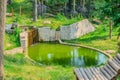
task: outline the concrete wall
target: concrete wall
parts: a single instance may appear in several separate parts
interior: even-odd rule
[[[56,30],[49,28],[51,27],[46,27],[38,28],[38,33],[39,41],[55,41],[60,39],[65,40],[69,40],[78,38],[86,34],[95,30],[95,29],[91,23],[86,19],[84,20],[83,20],[79,22],[72,24],[68,26],[64,26],[60,27],[60,31],[56,31]],[[24,44],[28,43],[24,40],[27,40],[28,41],[26,37],[27,36],[29,35],[25,32],[24,32],[20,34],[21,44],[21,46],[27,46],[25,45]],[[35,35],[34,33],[33,36]]]
[[[48,27],[42,27],[44,28],[39,28],[38,31],[39,37],[39,41],[50,41],[50,28]]]
[[[61,37],[60,38],[64,40],[69,40],[78,38],[86,34],[95,30],[95,29],[91,23],[86,19],[84,20],[83,20],[79,22],[72,24],[68,26],[64,26],[60,28],[60,33]]]
[[[38,29],[39,35],[39,41],[55,41],[60,39],[65,40],[69,40],[78,38],[86,34],[95,30],[95,29],[91,23],[86,19],[85,19],[81,21],[70,25],[68,26],[64,26],[60,27],[60,31],[56,31],[52,29],[49,28],[51,27],[43,27]]]
[[[52,29],[49,27],[41,27],[43,28],[39,28],[38,31],[39,37],[39,41],[55,41],[59,39],[59,31],[57,31],[53,29]]]
[[[21,33],[20,34],[20,39],[21,47],[22,47],[24,52],[25,52],[28,46],[28,33],[29,32],[25,31]]]

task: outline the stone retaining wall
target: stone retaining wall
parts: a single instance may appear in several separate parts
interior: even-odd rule
[[[72,24],[68,26],[64,26],[60,27],[60,30],[58,31],[55,30],[50,28],[51,27],[46,27],[38,28],[38,36],[37,34],[36,38],[33,37],[35,36],[35,33],[33,33],[32,37],[29,38],[28,34],[29,36],[29,33],[27,32],[23,32],[20,34],[21,46],[23,46],[25,49],[26,45],[27,47],[30,46],[31,44],[29,46],[28,44],[28,43],[30,40],[31,39],[32,40],[36,39],[39,38],[38,42],[39,41],[49,41],[64,40],[69,40],[78,38],[86,34],[95,30],[95,29],[91,23],[90,23],[87,19],[83,20],[79,22]],[[35,38],[34,39],[33,39],[30,38],[33,38]],[[32,45],[33,44],[35,43],[32,43]]]
[[[59,31],[54,30],[49,27],[43,27],[38,29],[39,37],[39,41],[55,41],[59,39]]]
[[[78,38],[86,34],[95,30],[95,29],[91,23],[86,19],[81,21],[68,26],[64,26],[60,28],[61,39],[65,40],[69,40]]]
[[[86,19],[81,21],[68,26],[64,26],[60,27],[60,31],[56,31],[52,29],[49,27],[45,27],[39,28],[38,33],[39,31],[39,41],[55,41],[60,39],[65,40],[69,40],[78,38],[86,34],[95,30],[95,29],[91,23]]]

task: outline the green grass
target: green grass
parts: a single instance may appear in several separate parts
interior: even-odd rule
[[[16,16],[11,17],[7,17],[6,21],[7,19],[6,24],[10,24],[16,21],[18,24],[22,26],[22,25],[25,26],[25,25],[28,26],[38,26],[36,27],[46,26],[50,27],[54,29],[56,29],[62,26],[71,24],[82,20],[82,18],[78,16],[79,17],[69,19],[64,16],[60,14],[56,15],[55,18],[44,18],[38,17],[38,18],[37,22],[33,22],[32,19],[33,18],[29,16],[31,15],[21,15],[21,16],[16,14]],[[52,23],[49,24],[45,23],[43,22],[48,21]]]
[[[113,35],[112,39],[109,39],[109,27],[105,27],[107,28],[105,30],[104,25],[100,25],[96,27],[96,31],[92,32],[77,39],[71,40],[66,42],[77,43],[84,45],[93,47],[103,50],[113,50],[117,51],[118,46],[117,45],[118,42],[117,37],[118,31],[117,30],[119,29],[115,28],[113,30]]]
[[[33,64],[25,58],[23,54],[16,54],[14,55],[5,55],[4,58],[5,56],[4,62],[5,78],[5,80],[74,80],[75,78],[73,72],[73,67],[63,67],[59,65],[54,66],[50,65],[52,66],[38,66],[37,64]]]
[[[4,39],[5,50],[9,50],[20,46],[20,44],[16,41],[13,40],[15,36],[14,36],[11,34],[5,34],[5,41]]]

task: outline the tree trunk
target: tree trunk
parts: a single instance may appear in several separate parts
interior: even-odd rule
[[[4,76],[3,63],[4,47],[4,34],[5,30],[4,32],[5,23],[6,9],[6,0],[0,0],[0,80],[4,80]]]
[[[73,11],[75,14],[76,10],[76,6],[75,8],[76,4],[76,0],[73,0]]]
[[[111,19],[110,21],[110,30],[109,34],[110,40],[112,37],[112,27],[113,23]]]
[[[37,0],[34,0],[33,3],[33,21],[36,22],[37,20],[38,13],[37,12]]]
[[[79,3],[79,5],[82,5],[82,0],[80,0]]]
[[[85,0],[83,0],[82,6],[85,8]]]
[[[69,14],[71,12],[72,8],[71,9],[72,5],[71,2],[72,4],[72,0],[69,0],[68,6],[69,8]]]
[[[41,0],[41,16],[43,16],[43,0]]]

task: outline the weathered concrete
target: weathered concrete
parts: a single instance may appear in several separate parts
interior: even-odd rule
[[[49,28],[51,27],[45,27],[39,28],[38,33],[39,31],[39,41],[55,41],[60,39],[65,40],[69,40],[79,38],[79,37],[84,35],[95,30],[95,29],[91,23],[86,19],[81,21],[68,26],[62,26],[60,29],[60,31],[56,31],[52,29]]]
[[[41,27],[43,28],[39,28],[38,31],[39,37],[39,41],[55,41],[59,39],[60,38],[60,34],[59,31],[57,31],[53,29],[52,29],[49,27]]]
[[[39,28],[38,31],[39,37],[39,41],[50,41],[50,32],[51,32],[49,27],[42,27],[44,28]]]
[[[20,39],[21,47],[22,47],[24,52],[25,52],[28,46],[28,33],[29,32],[25,31],[21,33],[20,34]]]
[[[86,34],[95,30],[95,29],[91,23],[86,19],[81,21],[68,26],[64,26],[60,28],[60,33],[61,37],[60,38],[64,40],[69,40],[78,38]]]

